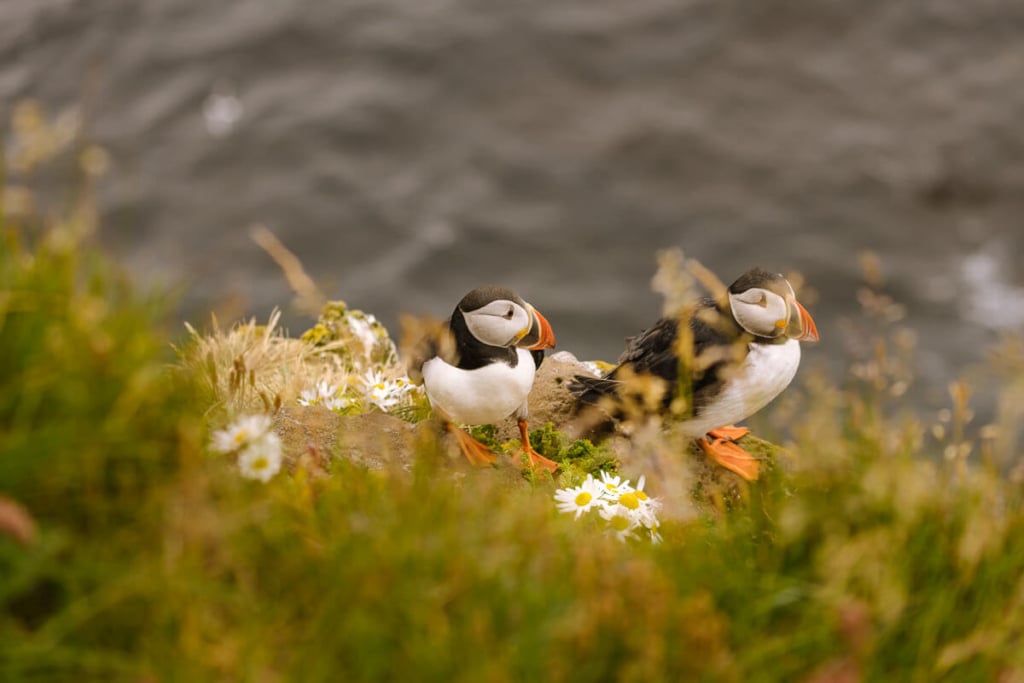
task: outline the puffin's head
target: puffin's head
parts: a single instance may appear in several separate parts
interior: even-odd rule
[[[555,338],[550,324],[535,308],[509,289],[492,286],[484,286],[473,290],[460,301],[457,308],[462,315],[471,334],[484,344],[500,347],[518,346],[530,350],[548,349],[555,347]]]
[[[728,289],[728,300],[735,320],[744,330],[758,337],[777,338],[784,336],[802,341],[817,341],[819,337],[815,324],[809,313],[796,299],[792,286],[782,275],[768,272],[759,268],[754,268],[741,275]]]

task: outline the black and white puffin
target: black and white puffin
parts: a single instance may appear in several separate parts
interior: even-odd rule
[[[510,289],[485,285],[471,291],[458,303],[447,325],[451,349],[442,352],[443,344],[435,343],[419,369],[430,404],[448,431],[457,437],[461,450],[472,463],[482,465],[493,463],[496,457],[489,449],[456,425],[496,424],[514,414],[517,419],[523,450],[532,467],[543,467],[554,473],[558,465],[536,452],[530,445],[527,430],[528,396],[532,388],[536,371],[544,357],[544,350],[555,347],[555,336],[549,323],[535,308]]]
[[[682,414],[679,427],[683,434],[696,439],[706,453],[723,466],[750,480],[758,477],[758,462],[734,442],[750,430],[731,426],[761,410],[790,384],[797,370],[801,356],[800,341],[818,341],[817,328],[809,313],[796,299],[792,286],[783,276],[754,267],[731,284],[720,299],[704,298],[687,319],[663,318],[637,336],[627,340],[627,346],[616,367],[601,378],[577,376],[569,389],[580,403],[603,406],[612,418],[623,418],[625,402],[630,400],[630,377],[656,378],[662,399],[654,402],[658,411]],[[679,334],[681,326],[688,323],[688,338]]]

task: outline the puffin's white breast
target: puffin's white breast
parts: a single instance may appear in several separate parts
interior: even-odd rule
[[[495,423],[508,417],[525,404],[533,384],[536,368],[531,354],[523,349],[517,349],[518,363],[514,368],[505,363],[499,362],[471,370],[463,370],[449,364],[438,357],[424,363],[422,370],[423,382],[432,407],[440,416],[456,422],[473,425]]]
[[[799,341],[791,339],[782,344],[765,344],[751,343],[747,356],[734,374],[727,378],[721,392],[693,419],[683,423],[680,428],[693,437],[702,436],[709,430],[739,422],[762,409],[789,385],[796,374],[801,355]]]

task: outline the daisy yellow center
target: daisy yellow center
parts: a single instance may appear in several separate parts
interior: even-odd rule
[[[251,463],[251,468],[256,471],[260,470],[265,469],[269,466],[269,460],[265,457],[260,457],[254,459]]]
[[[619,499],[619,503],[631,510],[636,510],[639,506],[639,499],[635,492],[631,492],[620,495]]]
[[[640,501],[644,501],[648,500],[648,498],[647,494],[643,491],[639,490],[635,492],[635,494]]]
[[[575,504],[581,507],[585,506],[590,503],[593,497],[591,493],[586,491],[583,491],[578,494],[575,499]]]
[[[246,430],[239,430],[236,434],[234,438],[234,443],[239,444],[245,442],[248,436]]]
[[[617,531],[625,531],[629,526],[629,520],[622,516],[615,516],[610,520],[610,524],[613,529]]]

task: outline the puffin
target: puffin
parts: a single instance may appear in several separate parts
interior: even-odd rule
[[[541,467],[553,473],[559,466],[530,447],[528,432],[528,396],[532,388],[536,372],[544,358],[544,350],[555,347],[555,337],[551,326],[543,315],[511,289],[489,285],[470,290],[457,304],[442,335],[429,341],[417,369],[431,406],[446,430],[457,437],[460,449],[471,463],[482,466],[492,464],[496,458],[492,451],[457,425],[495,424],[515,414],[521,438],[522,450],[532,468]]]
[[[710,458],[749,481],[758,478],[758,461],[735,442],[750,431],[734,425],[762,409],[790,384],[799,366],[802,342],[818,341],[819,335],[811,315],[797,300],[792,286],[784,276],[755,266],[736,279],[718,299],[705,297],[685,317],[664,317],[637,336],[627,339],[626,348],[615,366],[602,377],[575,376],[568,388],[580,409],[595,405],[601,429],[590,431],[594,435],[613,427],[615,422],[637,413],[681,415],[678,426],[683,435],[693,438]],[[655,386],[656,396],[642,396],[644,386]]]

